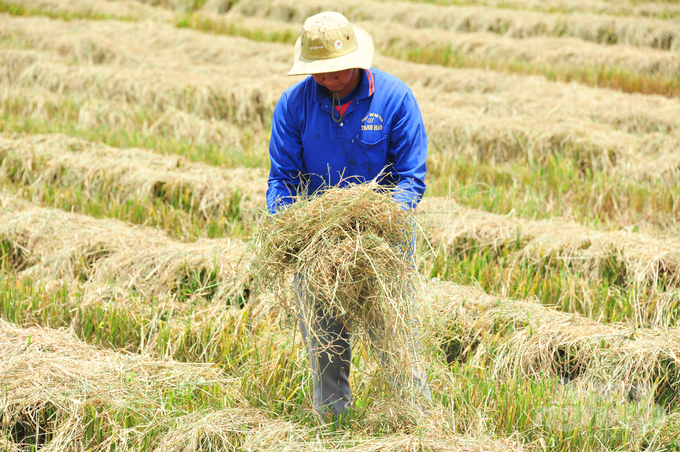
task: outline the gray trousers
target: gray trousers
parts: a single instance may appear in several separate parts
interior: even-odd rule
[[[349,334],[344,323],[337,318],[324,313],[319,304],[306,289],[303,281],[296,275],[294,289],[298,311],[298,322],[306,347],[312,374],[313,386],[314,409],[326,421],[330,415],[338,416],[346,412],[351,406],[351,388],[349,382],[352,354]],[[431,397],[425,372],[419,366],[413,369],[413,378],[419,394],[429,401]],[[408,348],[415,354],[419,353],[420,346],[415,333]],[[390,368],[389,352],[379,351],[381,363]]]

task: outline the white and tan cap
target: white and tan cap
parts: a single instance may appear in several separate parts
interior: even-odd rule
[[[334,12],[323,12],[308,18],[304,23],[301,34],[295,45],[293,66],[287,75],[306,75],[332,72],[354,68],[370,69],[375,46],[370,36],[363,28],[351,23],[341,14]]]

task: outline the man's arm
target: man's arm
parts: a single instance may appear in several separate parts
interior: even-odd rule
[[[302,156],[302,146],[300,130],[290,113],[288,102],[289,91],[285,91],[277,104],[273,115],[271,136],[269,148],[271,167],[268,181],[267,204],[269,212],[274,214],[287,205],[293,203],[301,182]]]
[[[418,105],[410,89],[403,101],[397,117],[393,123],[390,135],[390,142],[388,152],[388,157],[393,163],[391,171],[396,183],[394,199],[403,205],[404,209],[414,209],[424,194],[426,187],[425,183],[427,148],[428,150],[427,138],[421,113]]]

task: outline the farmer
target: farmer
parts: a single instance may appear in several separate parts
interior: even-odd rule
[[[311,194],[324,187],[369,181],[377,178],[383,184],[394,188],[394,198],[406,209],[415,209],[425,190],[427,139],[419,107],[410,89],[396,77],[371,67],[374,50],[372,39],[366,31],[336,12],[324,12],[308,18],[295,45],[293,66],[287,75],[311,75],[283,92],[274,111],[269,149],[271,164],[267,194],[268,210],[273,214],[295,200],[296,195]],[[330,415],[342,415],[351,405],[351,391],[349,383],[351,352],[348,332],[341,323],[316,309],[313,297],[304,289],[304,282],[297,278],[295,284],[296,299],[299,309],[299,326],[305,340],[312,372],[315,410],[325,419]],[[429,397],[427,383],[423,380],[420,390]],[[309,334],[312,327],[324,334]]]

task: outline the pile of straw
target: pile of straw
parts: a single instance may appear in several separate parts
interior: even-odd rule
[[[351,185],[347,188],[330,187],[323,195],[299,200],[265,221],[256,235],[253,268],[253,277],[257,286],[273,293],[284,310],[296,311],[289,298],[291,279],[295,278],[297,286],[308,293],[316,302],[314,309],[326,316],[335,317],[373,349],[380,351],[382,361],[390,360],[398,373],[403,366],[407,379],[413,365],[412,356],[408,349],[413,340],[416,317],[414,298],[415,291],[411,281],[414,273],[411,249],[414,230],[414,216],[393,200],[393,191],[372,183]],[[324,335],[316,325],[307,325],[311,335]]]
[[[477,450],[500,451],[519,451],[527,449],[516,439],[493,440],[483,436],[471,437],[443,431],[440,425],[405,433],[402,426],[391,426],[395,431],[385,435],[385,424],[376,425],[376,432],[366,431],[350,435],[342,431],[333,433],[325,426],[316,427],[288,420],[267,410],[251,406],[241,391],[243,381],[227,377],[213,365],[186,363],[102,349],[82,343],[69,332],[37,328],[23,328],[0,320],[0,376],[3,386],[0,397],[0,451],[43,450],[57,451],[76,450],[105,451],[277,451],[286,450],[411,451],[426,450],[459,452]]]
[[[443,198],[429,198],[420,204],[419,221],[426,227],[431,244],[452,254],[487,248],[511,255],[506,264],[508,268],[526,263],[557,269],[563,268],[595,286],[597,282],[608,276],[617,286],[635,288],[640,292],[655,297],[653,304],[646,296],[635,298],[633,318],[640,326],[669,326],[675,324],[677,298],[674,291],[680,284],[680,240],[672,237],[658,238],[651,233],[635,232],[623,229],[618,231],[602,231],[581,225],[571,220],[562,219],[534,220],[496,214],[454,205]],[[571,297],[573,293],[566,291],[563,297]],[[589,298],[581,301],[588,304]]]

